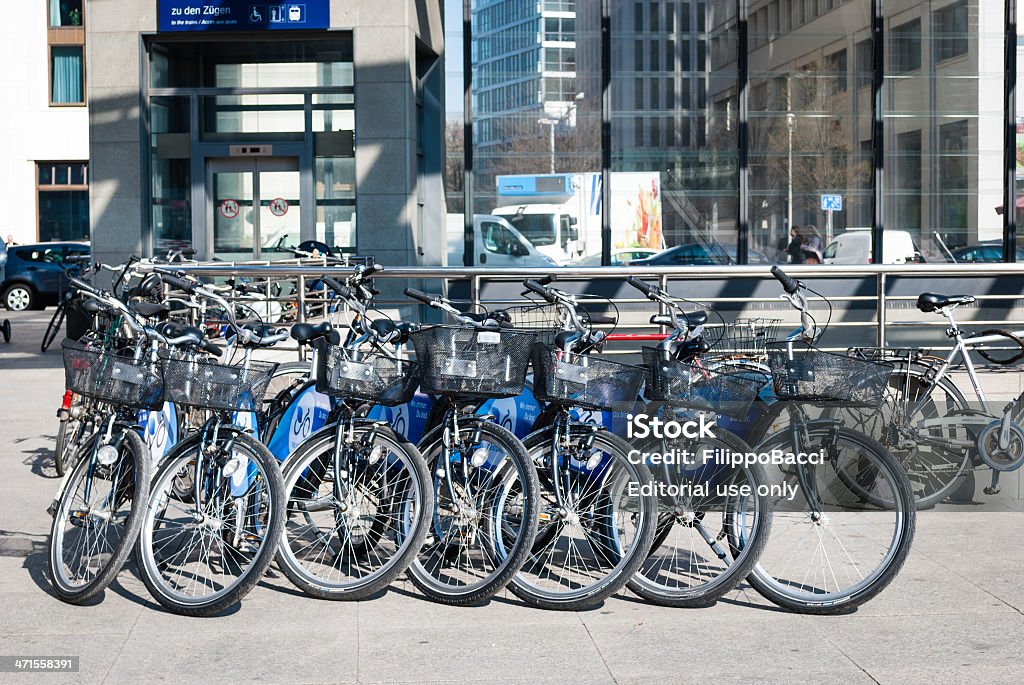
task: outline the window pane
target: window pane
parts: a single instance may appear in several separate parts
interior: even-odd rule
[[[600,187],[592,185],[595,177],[600,179],[600,3],[576,2],[572,10],[553,11],[549,3],[475,3],[472,17],[473,35],[474,177],[474,213],[502,215],[542,253],[561,263],[600,252],[600,209],[583,198],[596,198]],[[451,154],[462,144],[461,111],[456,119],[449,119],[448,136],[449,168],[446,172],[449,210],[462,205],[451,190],[462,192],[461,165],[452,163]],[[585,208],[573,210],[579,234],[569,226],[567,206]],[[635,11],[633,3],[627,3],[630,16]],[[477,244],[477,256],[487,247]],[[492,246],[504,247],[505,243],[492,241]],[[531,208],[516,213],[524,203]],[[457,83],[455,92],[462,92],[462,83]]]
[[[656,250],[679,247],[659,258],[663,264],[685,264],[708,259],[706,245],[721,245],[716,254],[736,253],[736,148],[737,140],[735,3],[675,2],[671,20],[681,34],[670,50],[659,42],[664,32],[651,26],[660,19],[656,2],[646,14],[647,26],[638,24],[633,14],[612,6],[612,194],[611,215],[613,255],[635,246]],[[628,49],[633,44],[651,46],[645,51]],[[641,60],[646,51],[647,65]]]
[[[935,11],[933,15],[933,36],[936,63],[968,53],[968,8],[966,0],[961,1]]]
[[[152,97],[150,115],[152,138],[150,150],[150,163],[152,203],[151,217],[154,252],[155,256],[164,256],[168,251],[192,246],[190,150],[189,144],[189,99],[185,97]]]
[[[856,44],[858,60],[871,57],[870,0],[850,0],[844,10],[812,25],[796,23],[790,31],[749,36],[750,86],[749,112],[750,176],[749,214],[751,262],[766,261],[798,263],[820,261],[834,237],[850,229],[870,227],[872,198],[870,164],[871,92],[849,89],[849,55]],[[839,196],[842,210],[822,211],[823,195]],[[851,263],[867,261],[858,254]]]
[[[999,0],[986,2],[934,2],[918,1],[886,6],[886,26],[890,32],[887,48],[883,95],[886,159],[883,213],[886,231],[905,231],[917,242],[927,260],[945,261],[951,251],[959,261],[958,248],[986,244],[1000,254],[1002,233],[1003,139],[1003,59],[1004,3]],[[886,262],[899,261],[904,255],[885,254]]]
[[[41,242],[61,240],[80,240],[89,238],[88,192],[83,190],[73,191],[39,191],[39,237]]]
[[[82,0],[47,0],[48,4],[49,25],[52,27],[66,27],[81,26],[84,21],[84,15],[82,11]]]
[[[63,104],[84,103],[83,47],[79,46],[51,46],[51,102]]]
[[[272,134],[261,138],[302,140],[305,127],[305,117],[303,107],[303,96],[299,94],[263,94],[259,95],[228,95],[203,97],[200,104],[203,123],[203,140],[236,139],[238,133],[257,134]]]

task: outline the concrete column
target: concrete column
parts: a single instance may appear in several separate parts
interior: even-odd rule
[[[141,176],[140,79],[140,32],[156,30],[156,0],[95,0],[85,3],[87,96],[89,108],[90,165],[90,218],[94,255],[102,262],[115,262],[142,252],[142,203],[143,189]]]

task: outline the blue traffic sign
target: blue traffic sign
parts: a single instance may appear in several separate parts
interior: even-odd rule
[[[821,211],[842,211],[843,207],[842,195],[821,195]]]

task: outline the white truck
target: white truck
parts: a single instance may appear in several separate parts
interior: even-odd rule
[[[526,238],[503,218],[492,215],[475,214],[473,218],[474,228],[474,259],[471,265],[478,266],[505,267],[543,267],[556,266],[554,260],[538,251]],[[447,266],[464,266],[465,227],[463,214],[448,213],[447,218]]]
[[[601,252],[601,226],[602,180],[600,172],[586,173],[501,175],[496,178],[497,205],[490,213],[504,218],[542,253],[561,265]],[[660,172],[613,172],[611,176],[611,250],[632,247],[662,249]]]

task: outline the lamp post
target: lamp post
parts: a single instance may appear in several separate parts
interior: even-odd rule
[[[558,119],[548,118],[543,118],[538,120],[538,123],[542,125],[549,126],[550,156],[550,173],[555,174],[555,127],[558,123]]]
[[[796,126],[796,116],[791,110],[787,115],[788,143],[788,160],[787,207],[787,215],[788,226],[787,235],[793,226],[793,137]]]
[[[581,92],[576,94],[566,108],[562,116],[557,118],[547,117],[538,120],[538,124],[549,127],[549,143],[550,165],[550,173],[555,175],[555,127],[560,123],[564,121],[575,128],[575,118],[572,116],[577,108],[577,103],[583,99],[585,94]]]

